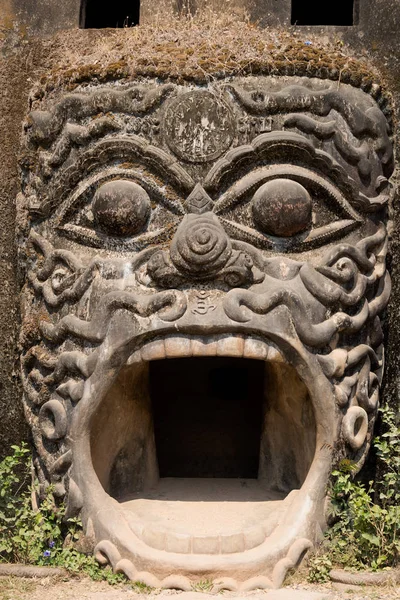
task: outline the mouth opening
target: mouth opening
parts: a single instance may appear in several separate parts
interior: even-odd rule
[[[316,423],[311,400],[307,389],[294,368],[287,363],[279,351],[260,341],[258,355],[227,356],[179,355],[179,341],[172,359],[145,348],[123,368],[105,396],[91,423],[91,448],[93,467],[105,491],[118,501],[133,532],[149,546],[169,552],[211,554],[241,552],[263,543],[279,523],[294,497],[304,482],[315,454]]]
[[[264,374],[264,363],[260,361],[242,358],[210,357],[198,357],[155,361],[150,363],[149,380],[153,411],[156,450],[160,477],[217,478],[249,478],[254,479],[258,478],[261,429]]]

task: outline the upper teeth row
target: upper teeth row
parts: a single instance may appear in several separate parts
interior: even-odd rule
[[[238,335],[223,334],[218,336],[201,337],[197,336],[178,335],[159,338],[146,343],[142,348],[134,352],[128,360],[128,364],[144,361],[157,360],[167,358],[177,358],[197,356],[204,357],[216,356],[231,357],[241,357],[274,362],[285,362],[284,358],[275,345],[257,338]]]

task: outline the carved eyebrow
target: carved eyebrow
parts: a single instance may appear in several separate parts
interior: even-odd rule
[[[61,166],[67,159],[71,151],[74,146],[81,146],[90,142],[107,134],[118,131],[120,127],[113,118],[107,117],[100,117],[86,126],[69,123],[65,125],[52,153],[48,153],[42,152],[40,156],[40,163],[45,175],[49,174],[49,167],[53,168]]]
[[[243,165],[247,165],[253,169],[257,166],[265,167],[269,160],[271,165],[278,164],[275,157],[280,154],[285,154],[289,146],[293,157],[291,162],[300,161],[301,164],[311,164],[322,172],[328,173],[331,178],[347,185],[352,189],[352,195],[355,194],[355,183],[347,174],[343,167],[329,154],[314,147],[310,140],[297,133],[282,131],[275,131],[262,134],[253,139],[251,144],[240,146],[227,152],[223,158],[219,159],[209,171],[203,183],[204,188],[213,191],[218,189],[225,177],[237,172]],[[285,158],[285,163],[289,162]]]
[[[193,179],[179,163],[177,159],[161,149],[150,144],[141,137],[134,135],[124,137],[114,137],[102,140],[82,154],[75,163],[65,169],[57,178],[56,182],[47,186],[47,195],[35,212],[42,216],[48,216],[53,209],[64,201],[75,187],[95,168],[109,165],[116,157],[129,162],[130,160],[143,163],[143,166],[149,166],[155,175],[160,173],[164,182],[168,182],[178,189],[183,189],[185,193],[192,190],[195,184]]]
[[[258,135],[251,143],[230,150],[213,165],[204,180],[203,187],[208,193],[213,194],[220,192],[221,188],[229,189],[232,177],[245,168],[254,170],[258,167],[265,167],[269,164],[278,166],[283,163],[276,160],[278,156],[285,158],[284,164],[288,164],[286,156],[288,147],[290,147],[291,157],[290,165],[300,164],[315,169],[322,175],[326,175],[342,191],[349,196],[353,205],[364,212],[373,212],[381,209],[390,200],[390,194],[385,191],[374,197],[368,197],[360,191],[355,182],[341,165],[327,152],[315,148],[311,141],[297,133],[286,131],[274,131]]]
[[[253,98],[255,92],[250,92],[234,84],[229,84],[225,86],[234,94],[239,101],[250,113],[255,114],[267,112],[271,114],[299,111],[305,112],[309,111],[320,116],[327,116],[333,109],[340,113],[348,124],[353,134],[358,137],[368,134],[375,138],[383,133],[377,127],[376,119],[370,116],[368,108],[372,108],[373,99],[366,96],[369,100],[369,107],[359,108],[354,102],[350,103],[343,92],[328,88],[317,91],[304,86],[296,85],[290,85],[277,92],[267,92],[257,91],[257,98]],[[385,119],[387,128],[388,123]]]

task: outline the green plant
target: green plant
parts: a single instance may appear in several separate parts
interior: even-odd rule
[[[205,580],[200,580],[192,584],[192,590],[196,592],[200,592],[207,593],[212,591],[213,587],[213,583],[212,581],[208,579],[203,579]]]
[[[82,527],[79,519],[65,519],[65,506],[55,504],[52,486],[47,488],[45,497],[36,510],[32,506],[32,495],[35,491],[31,478],[30,450],[26,444],[22,442],[21,446],[12,446],[13,453],[0,462],[0,562],[15,562],[40,565],[61,566],[73,573],[84,573],[96,580],[104,580],[114,584],[125,581],[123,574],[114,574],[109,567],[101,568],[93,556],[84,555],[73,546],[82,534]]]
[[[308,565],[309,566],[308,581],[312,583],[324,583],[329,581],[330,579],[329,575],[332,568],[332,563],[329,557],[325,554],[320,555],[316,554],[310,558]]]
[[[391,407],[385,406],[380,409],[382,420],[386,428],[386,432],[376,439],[374,445],[382,467],[382,475],[377,487],[378,491],[380,504],[384,507],[394,506],[400,504],[400,431],[399,416]]]
[[[397,566],[400,557],[400,429],[397,415],[394,409],[387,406],[380,409],[384,432],[374,443],[379,463],[378,475],[375,482],[370,481],[367,486],[355,480],[353,476],[354,466],[351,461],[345,460],[340,463],[338,469],[333,472],[330,492],[331,502],[331,519],[335,522],[327,533],[329,544],[329,551],[324,557],[315,557],[310,569],[310,578],[326,576],[324,565],[330,563],[349,568],[377,570]]]
[[[154,592],[154,588],[142,582],[138,581],[131,583],[130,587],[135,593],[144,594],[149,594],[153,592]]]
[[[42,547],[46,542],[47,537],[51,539],[60,533],[57,523],[56,515],[49,516],[42,524],[41,511],[46,516],[49,511],[49,504],[47,496],[40,513],[32,509],[31,502],[31,490],[29,485],[30,471],[29,457],[30,451],[25,443],[20,446],[12,446],[13,453],[0,462],[0,560],[30,563],[40,563]]]

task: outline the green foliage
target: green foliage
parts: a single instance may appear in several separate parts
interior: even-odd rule
[[[383,467],[383,473],[380,485],[377,486],[380,504],[385,508],[398,505],[400,504],[400,429],[399,418],[393,409],[384,406],[381,411],[383,421],[386,426],[386,432],[376,439],[375,446],[378,457]]]
[[[130,586],[130,587],[135,593],[142,594],[149,594],[153,592],[154,588],[142,582],[138,581],[137,582],[133,582]]]
[[[335,522],[327,533],[329,544],[327,554],[321,557],[316,556],[311,560],[309,577],[311,581],[322,580],[326,575],[325,567],[329,563],[358,570],[363,569],[377,570],[396,566],[400,561],[400,429],[397,415],[393,409],[387,406],[380,409],[384,433],[375,440],[374,444],[379,462],[378,475],[375,482],[370,481],[367,486],[354,480],[352,472],[355,468],[349,460],[343,460],[333,475],[330,492],[331,500],[331,519]]]
[[[205,580],[200,580],[192,584],[192,590],[196,592],[208,593],[212,591],[214,585],[212,581],[208,579],[203,579]]]
[[[332,568],[332,563],[330,559],[327,554],[320,555],[316,554],[310,558],[308,565],[309,566],[308,581],[312,583],[325,583],[331,580],[329,575]]]
[[[30,451],[25,443],[20,446],[12,446],[13,453],[0,462],[0,562],[11,562],[62,567],[75,574],[84,573],[95,580],[107,580],[111,585],[125,581],[125,577],[120,574],[114,574],[109,567],[101,568],[93,556],[86,555],[75,549],[74,545],[82,533],[82,527],[78,519],[65,519],[65,506],[57,506],[54,500],[51,485],[47,489],[46,496],[36,511],[32,506],[32,495],[35,491],[31,480]]]

